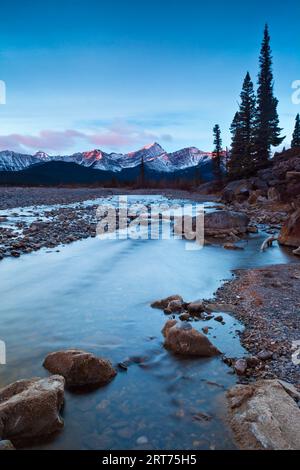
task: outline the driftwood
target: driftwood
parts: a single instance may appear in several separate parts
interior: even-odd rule
[[[296,248],[298,249],[293,250],[293,254],[299,256],[300,256],[300,247]]]
[[[260,251],[264,251],[268,248],[272,246],[273,242],[278,240],[278,238],[274,236],[269,236],[262,244],[260,250]]]

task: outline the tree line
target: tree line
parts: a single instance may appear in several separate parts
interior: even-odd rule
[[[273,61],[270,43],[270,36],[267,24],[264,29],[264,33],[259,60],[259,68],[257,92],[255,92],[253,83],[248,71],[245,76],[240,97],[239,109],[235,114],[230,128],[232,140],[227,163],[227,172],[229,177],[234,178],[251,174],[260,168],[266,166],[271,154],[271,147],[278,147],[286,137],[281,135],[282,131],[279,125],[278,106],[278,100],[274,95]],[[223,172],[221,165],[222,143],[220,127],[217,123],[213,128],[214,140],[214,173],[216,179],[220,179]],[[300,147],[300,117],[297,113],[291,147]]]

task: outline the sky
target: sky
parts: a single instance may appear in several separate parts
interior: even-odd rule
[[[152,0],[148,2],[133,0],[74,0],[12,1],[1,4],[0,53],[0,79],[6,84],[6,104],[0,104],[0,150],[8,149],[32,154],[39,150],[54,154],[65,154],[99,148],[107,152],[124,152],[137,149],[154,141],[159,142],[168,152],[192,145],[207,151],[212,150],[212,127],[217,123],[221,126],[224,147],[230,145],[230,124],[237,109],[244,76],[248,70],[256,85],[257,80],[259,51],[265,22],[269,24],[274,62],[275,94],[279,100],[280,122],[286,136],[285,146],[289,146],[296,114],[300,111],[300,105],[292,102],[292,83],[300,79],[299,0],[287,0],[283,3],[268,0],[203,2],[199,0]]]

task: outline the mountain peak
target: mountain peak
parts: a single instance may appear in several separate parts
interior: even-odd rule
[[[48,159],[49,157],[49,155],[43,151],[40,150],[34,154],[34,157],[41,159]]]
[[[163,150],[163,149],[159,143],[155,142],[148,144],[143,147],[142,146],[142,150],[148,150],[154,147],[157,147]]]

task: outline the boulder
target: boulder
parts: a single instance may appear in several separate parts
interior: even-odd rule
[[[167,310],[171,313],[182,312],[183,310],[183,302],[180,300],[173,300],[168,303]]]
[[[247,368],[247,361],[244,359],[239,359],[235,362],[234,367],[235,371],[237,375],[245,375]]]
[[[15,450],[15,448],[12,443],[11,441],[7,440],[0,440],[0,450]]]
[[[261,350],[257,355],[258,359],[262,361],[266,361],[272,359],[273,355],[274,354],[270,351],[266,350]]]
[[[170,329],[171,328],[178,323],[177,322],[177,321],[173,319],[172,320],[168,320],[164,326],[162,330],[162,333],[165,338],[166,338],[167,335]]]
[[[229,413],[230,423],[236,438],[237,443],[241,449],[292,450],[300,450],[300,410],[294,400],[285,390],[278,380],[260,380],[254,384],[248,385],[238,385],[229,390],[227,395],[229,403]]]
[[[177,295],[173,295],[166,298],[160,300],[154,301],[151,305],[152,308],[162,309],[163,310],[167,308],[168,308],[170,302],[174,301],[178,301],[182,303],[183,303],[183,299],[181,296]]]
[[[236,200],[240,202],[244,201],[245,200],[249,197],[249,192],[251,189],[252,185],[249,181],[245,179],[240,179],[242,180],[236,180],[231,182],[227,184],[223,191],[222,196],[222,201],[227,202],[225,203],[230,203]]]
[[[238,233],[245,233],[250,220],[246,214],[232,211],[222,210],[224,211],[218,211],[212,212],[205,214],[204,220],[204,224],[205,235],[215,235],[224,233],[231,234],[232,231]]]
[[[195,316],[200,316],[204,311],[204,307],[203,302],[199,301],[197,302],[192,302],[187,305],[187,310],[190,315]]]
[[[61,375],[65,378],[67,387],[80,387],[92,385],[104,385],[110,382],[116,374],[116,372],[109,361],[105,359],[95,357],[93,354],[81,350],[77,350],[68,350],[55,352],[48,354],[43,364],[46,369],[52,373]]]
[[[11,440],[14,444],[30,440],[42,439],[62,429],[63,425],[63,421],[59,414],[64,401],[64,386],[65,382],[63,377],[56,375],[46,378],[34,378],[27,380],[20,380],[5,387],[0,390],[0,439]]]
[[[296,210],[284,224],[279,235],[278,241],[280,244],[297,248],[300,246],[300,209]]]
[[[179,323],[173,320],[172,322],[167,322],[162,332],[165,337],[165,341],[164,344],[165,348],[176,354],[184,356],[190,356],[211,357],[220,354],[220,352],[209,340],[205,335],[192,328],[191,324],[186,322]]]

